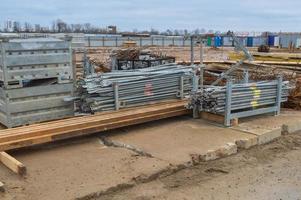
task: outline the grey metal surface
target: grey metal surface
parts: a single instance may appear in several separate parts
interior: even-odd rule
[[[109,110],[116,110],[124,108],[147,104],[164,100],[181,99],[191,91],[192,85],[193,67],[189,66],[182,66],[174,64],[168,64],[164,65],[136,70],[117,71],[101,74],[94,74],[87,77],[80,83],[79,91],[81,112],[99,112]]]
[[[280,77],[274,81],[265,81],[249,83],[245,83],[235,84],[229,79],[226,86],[208,86],[192,94],[190,98],[189,108],[193,109],[197,105],[200,109],[202,111],[223,115],[225,118],[225,125],[230,126],[231,119],[238,117],[244,117],[261,114],[268,113],[265,111],[272,112],[277,116],[280,112],[281,103],[287,101],[289,91],[292,87],[290,86],[288,81],[282,81],[282,77]]]
[[[16,39],[0,43],[1,52],[0,61],[1,65],[0,74],[0,81],[5,88],[22,87],[24,81],[41,79],[56,78],[60,81],[63,80],[73,80],[72,63],[72,55],[71,44],[70,42],[52,38],[42,38],[36,39]]]
[[[12,89],[8,89],[0,88],[0,122],[4,125],[8,127],[13,127],[45,121],[63,118],[74,115],[74,109],[73,102],[65,102],[64,98],[68,97],[73,96],[73,83],[67,83],[65,84],[60,84],[41,86],[29,87]]]

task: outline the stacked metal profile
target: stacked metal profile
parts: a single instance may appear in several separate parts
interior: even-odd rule
[[[182,66],[174,64],[163,65],[149,68],[125,71],[116,71],[108,73],[94,74],[87,77],[80,83],[80,107],[82,112],[97,112],[109,110],[113,110],[147,104],[164,100],[169,100],[182,98],[190,92],[192,88],[193,67]]]
[[[37,39],[23,39],[5,40],[0,43],[0,122],[8,127],[12,127],[60,118],[73,115],[73,103],[64,101],[65,97],[73,96],[73,81],[72,58],[72,54],[70,42],[57,39],[45,38]]]
[[[231,113],[235,112],[255,109],[275,104],[277,100],[277,81],[261,81],[263,82],[258,82],[242,84],[233,84],[231,94]],[[225,86],[208,86],[203,89],[196,92],[191,96],[190,106],[196,105],[203,111],[220,114],[224,114],[226,109],[227,87]],[[282,82],[281,102],[287,101],[289,93],[290,86],[288,81]]]

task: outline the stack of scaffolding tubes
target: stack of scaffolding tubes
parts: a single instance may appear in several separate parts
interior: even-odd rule
[[[107,73],[92,74],[81,81],[79,85],[80,103],[79,107],[82,112],[97,112],[113,110],[147,104],[164,100],[169,100],[182,98],[190,92],[192,88],[193,67],[184,66],[173,64],[163,65],[149,68],[123,71],[115,71]]]
[[[262,81],[258,82],[243,84],[232,84],[231,105],[231,112],[235,112],[239,111],[250,110],[263,107],[272,105],[276,103],[277,93],[277,81]],[[226,100],[226,96],[227,86],[208,86],[204,88],[195,92],[191,95],[190,100],[189,107],[192,108],[195,104],[202,111],[218,114],[222,114],[225,112]],[[286,102],[289,95],[289,90],[292,88],[287,80],[282,83],[282,89],[281,102]]]

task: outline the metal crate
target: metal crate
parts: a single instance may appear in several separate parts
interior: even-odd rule
[[[31,80],[57,78],[58,82],[61,83],[73,80],[72,55],[71,45],[70,41],[65,41],[52,38],[37,38],[33,39],[14,39],[0,42],[0,82],[3,88],[16,88],[23,87],[24,82]]]
[[[38,122],[46,121],[63,118],[74,115],[74,107],[73,102],[68,102],[64,101],[68,97],[73,96],[73,83],[66,83],[64,84],[60,84],[41,86],[30,87],[11,89],[6,89],[0,88],[0,122],[7,127],[14,127],[23,125],[32,124]]]

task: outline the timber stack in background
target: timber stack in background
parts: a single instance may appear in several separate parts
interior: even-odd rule
[[[49,38],[38,38],[34,39],[3,39],[0,43],[0,48],[1,52],[0,57],[0,102],[0,122],[7,127],[13,127],[45,121],[64,118],[69,116],[73,116],[74,112],[74,107],[73,102],[69,102],[63,101],[68,97],[73,96],[73,81],[72,52],[70,38],[64,40]]]

